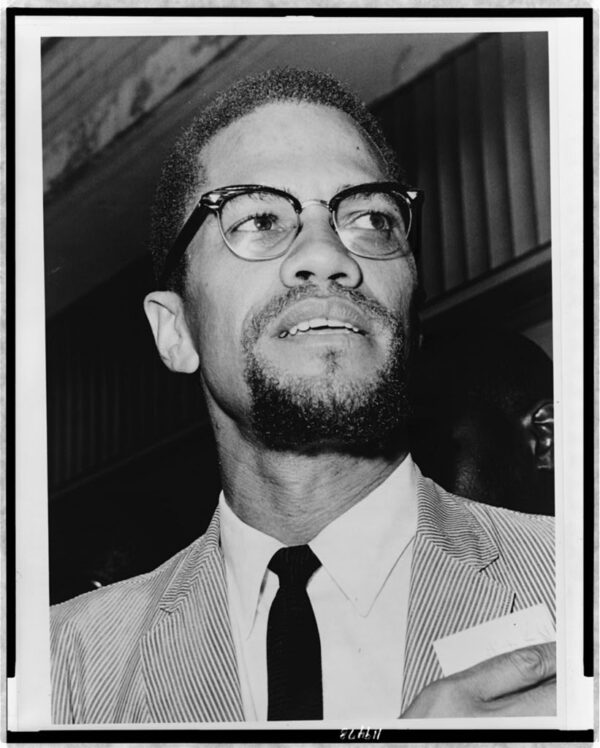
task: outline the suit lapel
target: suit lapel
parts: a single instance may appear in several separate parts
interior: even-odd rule
[[[498,558],[498,550],[494,541],[468,510],[463,502],[442,491],[431,481],[420,477],[419,488],[419,519],[413,554],[405,656],[403,699],[402,712],[406,709],[417,694],[429,683],[443,676],[432,643],[437,639],[511,612],[515,592],[494,581],[483,570]]]
[[[142,642],[142,659],[147,688],[148,705],[152,720],[158,722],[213,722],[243,720],[240,685],[228,611],[225,571],[219,544],[218,512],[215,515],[208,530],[192,554],[184,560],[163,598],[159,617]]]

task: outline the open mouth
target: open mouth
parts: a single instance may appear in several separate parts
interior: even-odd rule
[[[291,337],[308,333],[318,333],[322,334],[331,333],[340,333],[365,335],[364,331],[349,322],[321,317],[314,317],[316,318],[307,319],[295,324],[288,329],[281,330],[278,337],[281,338]]]
[[[298,340],[304,337],[316,340],[321,337],[325,339],[329,336],[359,336],[364,339],[374,332],[372,315],[365,313],[357,303],[335,296],[320,297],[316,296],[303,299],[290,305],[285,310],[275,321],[273,330],[271,334],[277,339]]]

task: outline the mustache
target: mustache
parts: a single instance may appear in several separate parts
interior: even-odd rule
[[[306,298],[324,297],[344,299],[352,303],[367,315],[394,329],[398,329],[402,326],[400,317],[392,312],[379,302],[369,298],[360,290],[343,286],[335,281],[331,281],[325,294],[319,286],[310,282],[302,285],[292,287],[283,293],[274,297],[248,321],[243,337],[243,346],[246,351],[250,350],[268,326],[290,306]]]

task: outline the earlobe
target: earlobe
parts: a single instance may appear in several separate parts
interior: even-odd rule
[[[154,336],[157,349],[164,364],[172,371],[183,373],[194,373],[199,367],[199,358],[185,318],[183,302],[181,298],[177,293],[169,291],[156,291],[148,294],[144,301],[144,309]]]

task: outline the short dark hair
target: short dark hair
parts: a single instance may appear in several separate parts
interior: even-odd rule
[[[372,141],[380,153],[391,180],[397,178],[399,170],[394,153],[389,146],[375,118],[360,100],[331,75],[316,71],[291,68],[269,70],[240,80],[231,87],[218,95],[191,123],[178,138],[170,155],[164,164],[152,208],[150,246],[155,276],[158,281],[162,272],[166,255],[186,217],[191,199],[197,196],[203,182],[203,172],[199,153],[221,129],[266,104],[287,101],[309,103],[332,107],[347,114]],[[168,287],[183,295],[185,290],[186,263],[185,258],[168,281]]]

